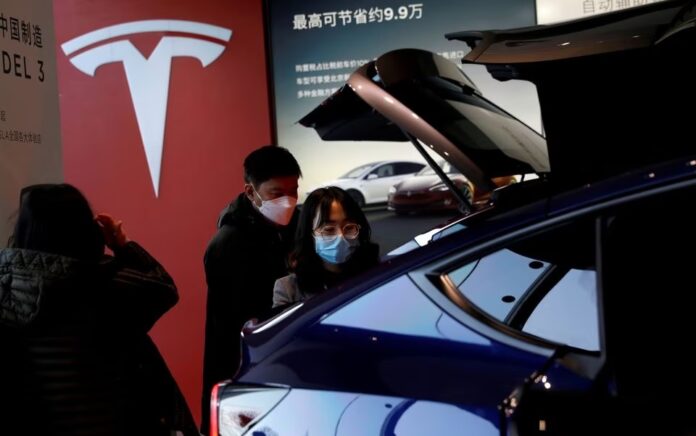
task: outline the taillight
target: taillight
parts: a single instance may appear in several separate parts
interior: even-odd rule
[[[210,406],[210,419],[209,436],[219,436],[219,425],[218,416],[219,398],[219,394],[220,390],[224,387],[226,383],[217,383],[213,388],[211,393]]]
[[[275,387],[259,387],[237,386],[223,383],[216,386],[211,394],[211,417],[210,436],[240,436],[259,421],[285,397],[290,389]]]

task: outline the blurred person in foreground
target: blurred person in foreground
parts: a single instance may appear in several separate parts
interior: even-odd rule
[[[171,278],[158,262],[139,245],[126,237],[121,223],[108,215],[94,215],[85,197],[73,186],[66,184],[32,185],[22,190],[16,226],[8,248],[0,250],[0,341],[3,351],[0,361],[0,434],[85,435],[93,436],[110,435],[197,435],[194,421],[178,387],[148,332],[158,319],[178,301],[177,290]],[[113,256],[104,255],[105,246],[112,250]]]

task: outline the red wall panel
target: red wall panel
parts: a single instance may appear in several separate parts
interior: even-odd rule
[[[55,0],[54,5],[65,179],[79,187],[90,199],[95,210],[109,212],[122,220],[129,236],[143,245],[159,259],[176,280],[181,296],[180,303],[156,325],[152,333],[197,417],[199,413],[204,321],[205,285],[202,258],[207,243],[214,232],[218,213],[243,187],[242,159],[253,149],[270,142],[271,138],[261,1],[239,1],[209,0],[202,2],[159,0],[144,2],[137,0]],[[221,56],[205,68],[193,57],[172,57],[159,193],[155,197],[123,64],[119,62],[102,65],[92,77],[75,68],[60,46],[67,41],[103,27],[135,21],[156,19],[196,21],[231,29],[233,33]],[[165,32],[151,32],[126,36],[147,58]]]

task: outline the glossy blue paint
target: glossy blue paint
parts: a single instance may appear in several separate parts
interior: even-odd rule
[[[492,436],[498,434],[498,411],[494,408],[485,409],[464,404],[451,404],[381,395],[370,395],[348,392],[293,389],[277,406],[251,424],[246,434],[257,436],[300,435],[322,435],[353,436],[358,435],[413,436],[451,434],[459,429],[468,434],[474,434],[478,436]],[[223,400],[222,410],[232,405],[243,408],[244,397]]]
[[[295,392],[301,391],[304,403],[310,397],[327,407],[331,404],[314,398],[341,392],[345,399],[343,412],[331,415],[346,417],[358,407],[357,398],[371,396],[372,400],[365,400],[361,413],[368,413],[368,404],[376,404],[374,398],[392,398],[381,408],[376,406],[373,420],[380,423],[380,434],[391,434],[410,409],[423,402],[458,407],[484,419],[493,429],[498,427],[500,417],[497,406],[526,379],[535,374],[545,376],[550,390],[587,391],[592,381],[541,355],[500,342],[494,337],[487,337],[456,320],[439,307],[410,280],[406,274],[426,264],[557,215],[591,207],[604,201],[694,178],[694,168],[684,161],[655,167],[659,177],[641,177],[644,171],[619,177],[507,212],[491,213],[489,218],[461,231],[439,239],[426,246],[390,260],[372,272],[307,301],[284,319],[256,333],[246,333],[244,342],[246,361],[237,379],[239,383],[288,385]],[[327,413],[324,407],[313,412],[304,410],[309,419]],[[301,407],[289,397],[282,402],[285,408]]]

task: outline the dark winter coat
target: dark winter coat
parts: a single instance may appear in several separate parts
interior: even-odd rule
[[[0,249],[0,345],[2,349],[0,360],[0,435],[26,434],[86,436],[117,435],[169,435],[173,429],[188,435],[195,435],[195,425],[184,399],[159,352],[147,333],[157,320],[178,301],[178,294],[170,277],[148,253],[134,242],[130,242],[100,263],[88,262],[30,250]]]
[[[233,378],[238,368],[240,359],[240,332],[245,322],[253,318],[261,319],[266,317],[272,308],[273,288],[276,279],[288,274],[288,258],[292,247],[297,221],[297,211],[288,226],[278,226],[264,218],[243,193],[221,213],[218,223],[218,231],[209,244],[205,254],[204,263],[208,288],[206,314],[206,327],[202,402],[203,430],[207,430],[210,392],[215,383]]]

